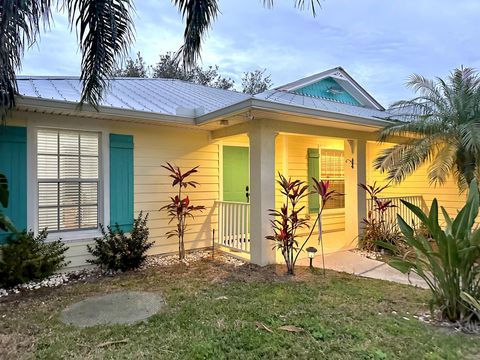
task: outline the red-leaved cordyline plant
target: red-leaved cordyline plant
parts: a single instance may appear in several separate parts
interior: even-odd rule
[[[338,193],[333,190],[328,190],[329,182],[318,181],[314,178],[314,189],[313,193],[318,193],[322,200],[322,204],[314,225],[308,236],[299,248],[297,230],[303,228],[309,228],[307,219],[299,216],[305,206],[299,206],[300,201],[311,193],[304,181],[287,179],[283,175],[279,173],[279,180],[277,182],[280,186],[281,192],[285,197],[285,201],[280,210],[270,209],[270,215],[275,216],[271,222],[274,235],[265,237],[275,242],[274,248],[280,249],[284,258],[287,268],[287,274],[294,275],[294,267],[299,255],[310,238],[313,232],[313,229],[318,221],[324,208],[326,202]]]
[[[379,243],[389,243],[393,245],[398,245],[397,243],[401,237],[401,235],[396,225],[395,220],[386,220],[386,214],[389,209],[396,207],[391,200],[383,199],[379,198],[380,193],[391,185],[378,186],[375,181],[373,185],[359,184],[359,186],[366,191],[373,203],[372,209],[368,211],[367,218],[362,219],[363,228],[363,232],[360,238],[359,246],[363,249],[369,251],[379,251]]]
[[[167,232],[167,237],[170,238],[176,236],[178,237],[179,247],[179,259],[184,260],[185,256],[184,237],[187,226],[186,221],[187,217],[194,218],[193,213],[196,211],[202,211],[206,208],[203,206],[194,206],[190,204],[189,196],[182,197],[182,190],[188,187],[196,188],[199,184],[195,181],[187,181],[186,178],[195,173],[197,173],[198,166],[195,167],[183,173],[178,166],[174,166],[169,163],[161,166],[170,172],[170,177],[173,178],[172,187],[178,187],[178,194],[170,198],[171,202],[160,209],[159,211],[166,210],[170,218],[169,224],[170,223],[175,220],[177,221],[177,229]]]
[[[376,180],[372,185],[364,184],[360,183],[358,186],[365,190],[372,200],[378,199],[378,195],[384,190],[388,188],[390,186],[390,182],[383,186],[378,186]]]

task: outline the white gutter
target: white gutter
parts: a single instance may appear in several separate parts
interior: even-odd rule
[[[29,110],[39,112],[67,112],[77,116],[84,116],[96,118],[113,118],[125,120],[140,120],[153,121],[172,124],[195,125],[194,117],[190,117],[174,115],[162,114],[151,112],[104,106],[99,106],[96,110],[93,106],[86,104],[80,108],[77,102],[54,100],[33,97],[19,96],[16,99],[16,110]]]
[[[259,99],[248,99],[243,101],[196,118],[196,125],[203,125],[215,121],[220,118],[233,115],[254,109],[263,110],[268,110],[278,112],[293,113],[298,115],[302,115],[332,119],[341,122],[358,124],[376,127],[384,127],[392,123],[387,119],[367,118],[359,116],[345,114],[332,111],[313,109],[298,105],[285,104]]]
[[[250,110],[268,110],[270,111],[330,119],[340,122],[367,126],[381,128],[391,124],[391,121],[382,119],[368,118],[352,115],[348,115],[332,111],[313,109],[299,105],[283,104],[267,100],[251,98],[239,102],[234,104],[195,118],[184,116],[162,114],[151,112],[104,106],[99,106],[96,110],[93,106],[86,104],[80,109],[77,102],[64,101],[22,96],[16,97],[16,109],[21,110],[52,113],[67,113],[78,116],[85,116],[95,118],[110,118],[133,121],[153,121],[158,123],[173,124],[178,124],[190,126],[198,126],[210,123],[226,117],[232,116],[246,112]]]

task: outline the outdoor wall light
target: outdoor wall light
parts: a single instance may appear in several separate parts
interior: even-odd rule
[[[354,167],[354,158],[350,159],[346,159],[345,161],[346,163],[350,163],[351,165],[352,170]]]
[[[306,248],[306,252],[307,251],[310,263],[310,269],[313,269],[313,258],[314,258],[317,251],[318,250],[314,247],[310,247]]]

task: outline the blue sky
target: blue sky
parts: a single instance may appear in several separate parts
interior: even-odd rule
[[[480,0],[325,0],[315,19],[308,10],[302,12],[292,6],[293,0],[276,0],[274,9],[265,9],[259,0],[220,0],[219,5],[222,13],[214,24],[205,40],[202,52],[203,65],[218,64],[224,74],[235,79],[238,85],[242,72],[266,68],[276,86],[337,66],[342,66],[363,86],[385,106],[396,100],[411,97],[411,92],[403,85],[410,74],[417,73],[430,77],[447,75],[453,68],[463,65],[480,69],[480,40],[478,36]],[[182,42],[183,26],[181,16],[169,0],[136,0],[136,41],[131,50],[131,55],[140,50],[148,64],[156,63],[159,54],[177,50]],[[70,33],[65,15],[55,13],[55,23],[50,31],[42,35],[40,42],[26,52],[21,73],[25,75],[79,75],[80,60],[75,35]]]

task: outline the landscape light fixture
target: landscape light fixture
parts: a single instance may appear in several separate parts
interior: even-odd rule
[[[318,250],[314,247],[307,247],[306,250],[308,254],[310,265],[310,269],[313,269],[313,258],[314,258],[317,251]]]

